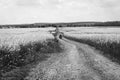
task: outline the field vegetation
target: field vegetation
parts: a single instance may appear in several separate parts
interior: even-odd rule
[[[29,71],[33,66],[37,64],[37,62],[40,62],[50,57],[52,54],[61,52],[62,50],[61,44],[56,42],[55,41],[52,36],[52,35],[48,33],[46,29],[34,29],[26,30],[26,29],[22,31],[22,29],[20,29],[15,32],[15,30],[11,31],[11,30],[0,32],[3,34],[0,34],[1,35],[2,35],[0,39],[1,40],[0,43],[1,43],[0,50],[0,80],[23,80],[26,75],[27,77],[27,75]],[[4,38],[7,39],[7,40],[4,40]],[[17,40],[16,41],[16,42],[13,41]],[[24,41],[24,42],[21,41],[25,40]],[[18,34],[20,35],[16,35],[17,34]],[[4,37],[3,35],[4,33]],[[17,38],[15,37],[17,36]],[[7,33],[9,34],[6,34]],[[8,39],[7,38],[8,36]],[[2,42],[3,41],[5,42]]]
[[[19,28],[21,29],[0,29],[0,47],[7,45],[5,46],[9,47],[13,47],[13,50],[15,48],[19,48],[17,46],[21,44],[26,44],[30,42],[38,41],[42,41],[41,42],[46,40],[47,39],[53,39],[54,37],[47,31],[55,29],[53,28],[31,28],[33,29],[29,28],[25,29],[23,28]]]
[[[94,28],[90,27],[92,28],[81,28],[73,29],[71,28],[67,29],[66,27],[66,32],[65,37],[69,39],[74,40],[78,42],[87,44],[95,48],[100,51],[101,54],[107,57],[111,60],[120,64],[120,28]]]

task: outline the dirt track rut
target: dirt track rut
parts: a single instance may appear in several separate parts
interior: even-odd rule
[[[120,80],[120,67],[119,65],[112,62],[106,58],[99,54],[97,53],[100,53],[93,48],[87,45],[73,41],[63,38],[65,39],[59,41],[64,45],[65,49],[66,50],[62,53],[61,53],[58,55],[53,56],[46,61],[39,63],[35,68],[31,69],[31,73],[30,71],[29,76],[26,77],[26,80]]]

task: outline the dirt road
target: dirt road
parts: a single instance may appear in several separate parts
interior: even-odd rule
[[[59,41],[64,45],[65,51],[59,54],[53,56],[46,61],[39,63],[35,68],[31,69],[31,73],[30,71],[29,76],[26,77],[26,80],[120,80],[120,67],[119,65],[112,62],[106,58],[99,54],[99,52],[93,48],[87,45],[73,41],[63,38],[63,39]]]

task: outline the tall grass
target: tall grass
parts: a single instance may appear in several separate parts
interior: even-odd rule
[[[33,30],[35,29],[31,30],[33,29],[28,30],[24,29],[23,30],[19,29],[21,30],[17,29],[14,31],[14,29],[12,30],[0,30],[1,31],[0,34],[0,47],[6,45],[10,47],[12,46],[14,50],[18,45],[19,47],[19,44],[26,44],[30,42],[32,42],[41,41],[41,42],[46,40],[47,39],[53,39],[55,38],[51,35],[53,34],[51,34],[47,31],[41,30],[43,29],[39,29]],[[24,30],[26,31],[23,31]]]
[[[23,80],[23,79],[27,74],[27,72],[29,72],[30,65],[35,63],[35,62],[39,61],[39,62],[44,60],[50,56],[50,54],[54,53],[58,53],[62,51],[62,49],[61,44],[56,42],[52,39],[48,39],[50,40],[47,40],[43,42],[42,43],[38,41],[39,42],[31,42],[27,44],[24,45],[24,44],[19,45],[19,49],[15,50],[10,51],[12,50],[6,46],[4,46],[1,48],[0,49],[0,76],[3,76],[0,79],[1,80]]]
[[[65,36],[65,38],[76,41],[82,43],[87,44],[97,49],[98,50],[100,50],[103,55],[107,57],[111,60],[115,62],[118,62],[120,65],[120,43],[116,42],[109,42],[111,41],[105,42],[100,42],[94,41],[90,39],[86,38],[87,39],[83,38],[85,39],[81,38],[79,38],[67,36]]]

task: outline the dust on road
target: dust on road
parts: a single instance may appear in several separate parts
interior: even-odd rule
[[[27,77],[26,76],[26,80],[120,80],[120,67],[119,65],[112,62],[106,58],[99,54],[97,53],[100,53],[93,48],[87,45],[83,44],[73,41],[68,40],[64,38],[65,39],[59,41],[64,45],[65,51],[59,54],[60,55],[55,55],[50,58],[46,61],[39,63],[35,68],[31,69],[31,71]]]

